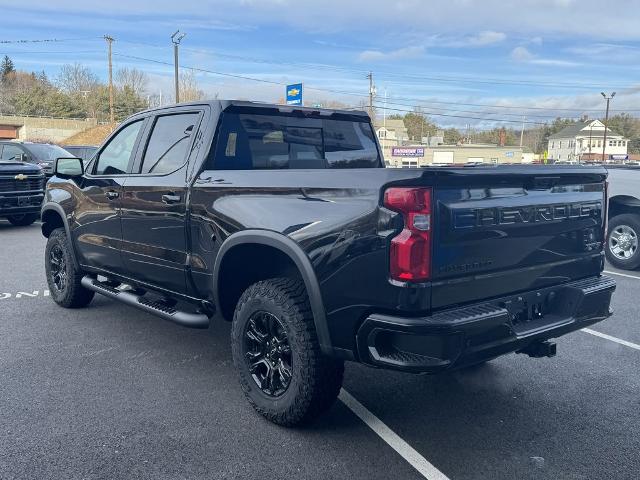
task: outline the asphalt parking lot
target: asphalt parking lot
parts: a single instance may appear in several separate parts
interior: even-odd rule
[[[343,389],[369,411],[375,432],[344,403],[338,401],[329,414],[307,429],[282,429],[258,416],[242,396],[231,362],[228,325],[220,321],[207,331],[185,329],[98,296],[87,309],[71,311],[58,308],[47,295],[42,256],[45,243],[37,225],[18,229],[0,220],[0,479],[85,479],[144,478],[157,479],[242,478],[355,478],[360,479],[425,478],[413,465],[424,459],[448,479],[638,479],[640,468],[640,330],[638,319],[640,272],[619,272],[633,277],[615,275],[619,287],[614,297],[615,316],[591,329],[629,343],[623,344],[582,331],[558,339],[558,355],[551,359],[535,359],[513,354],[468,371],[433,377],[394,373],[348,363]],[[380,421],[398,436],[390,439]]]

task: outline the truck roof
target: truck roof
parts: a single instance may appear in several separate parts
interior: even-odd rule
[[[369,119],[368,113],[362,110],[352,109],[330,109],[300,106],[296,105],[287,105],[271,103],[239,100],[207,100],[181,103],[148,109],[135,115],[156,111],[170,110],[176,108],[194,106],[208,105],[216,109],[225,110],[230,107],[244,107],[253,108],[276,109],[284,113],[295,111],[312,112],[316,112],[322,115],[340,114],[365,117]]]

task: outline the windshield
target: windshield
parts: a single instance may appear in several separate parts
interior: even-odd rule
[[[64,157],[68,157],[72,156],[67,151],[60,147],[56,145],[48,144],[32,144],[24,146],[34,155],[34,160],[43,161],[52,161],[57,158]]]

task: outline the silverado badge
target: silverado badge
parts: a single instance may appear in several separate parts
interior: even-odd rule
[[[28,176],[23,174],[19,174],[15,176],[14,179],[19,180],[24,180],[28,178]]]

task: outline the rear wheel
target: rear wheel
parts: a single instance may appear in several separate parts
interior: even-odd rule
[[[34,213],[29,214],[13,215],[7,217],[10,223],[16,226],[27,226],[33,224],[38,218],[40,214]]]
[[[255,283],[242,294],[235,311],[231,335],[233,359],[240,376],[240,380],[243,391],[248,400],[257,411],[274,423],[286,426],[292,426],[311,421],[325,411],[334,403],[342,384],[344,365],[342,361],[329,358],[321,353],[304,284],[299,280],[287,278],[276,278]]]
[[[640,267],[639,234],[640,236],[640,220],[637,215],[629,214],[622,214],[616,216],[609,220],[607,243],[605,251],[607,259],[612,265],[618,268],[631,270]]]
[[[84,273],[75,266],[69,242],[64,228],[59,228],[52,231],[48,239],[45,251],[45,270],[51,298],[59,305],[66,308],[77,308],[87,306],[94,297],[94,292],[83,287],[80,283]]]

